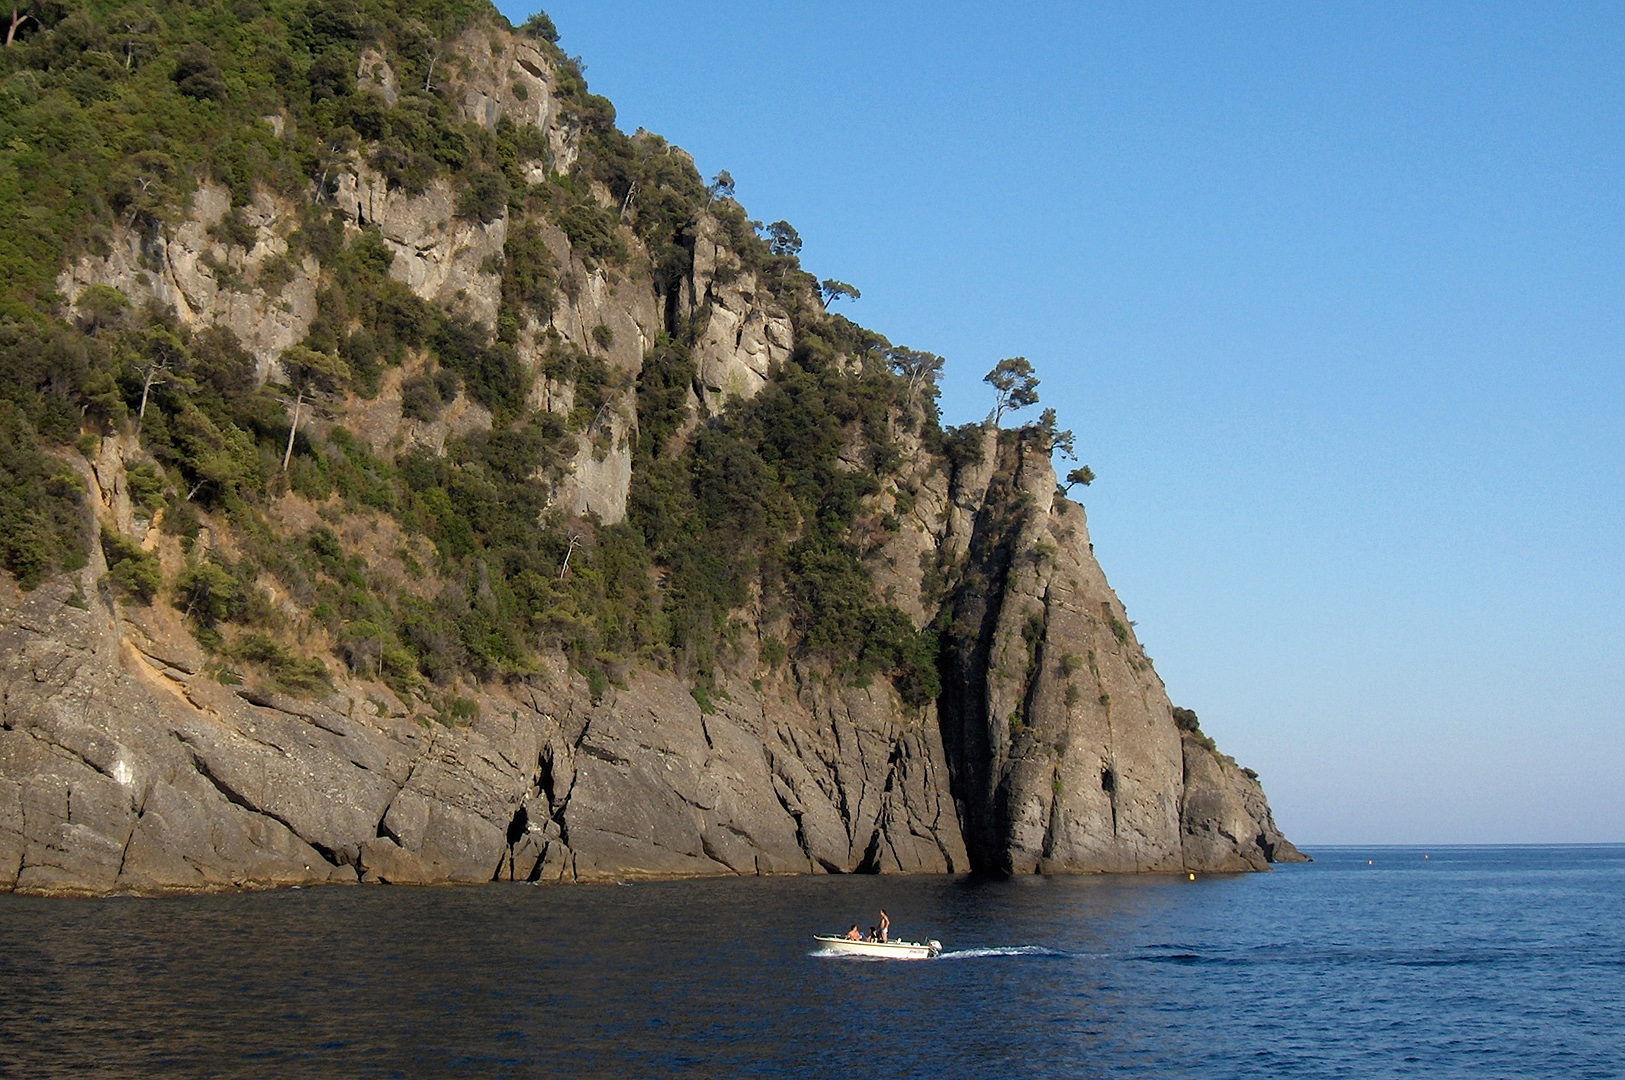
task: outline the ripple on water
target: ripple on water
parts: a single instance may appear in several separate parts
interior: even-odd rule
[[[660,883],[627,887],[337,888],[230,896],[66,902],[0,896],[0,1075],[235,1076],[646,1076],[1127,1077],[1161,1073],[1197,1077],[1596,1077],[1624,1075],[1625,847],[1508,849],[1334,850],[1272,874],[1203,878],[1059,878],[1010,880],[838,877]],[[894,935],[943,941],[938,963],[835,963],[806,949],[810,932],[872,919],[882,906],[894,915]]]

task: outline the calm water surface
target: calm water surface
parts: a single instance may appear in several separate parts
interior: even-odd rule
[[[1625,847],[1318,849],[1316,864],[1239,877],[1022,879],[834,878],[705,881],[598,887],[334,888],[234,896],[56,901],[0,896],[0,1076],[959,1077],[1610,1077],[1625,1076]],[[811,932],[873,922],[884,905],[901,936],[937,936],[949,952],[929,963],[864,962],[811,956]]]

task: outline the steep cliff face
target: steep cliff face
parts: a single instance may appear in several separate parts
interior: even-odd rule
[[[110,419],[58,456],[86,491],[86,515],[108,537],[85,565],[26,592],[0,581],[0,890],[91,893],[369,881],[603,880],[677,875],[850,872],[1092,872],[1256,869],[1301,855],[1277,832],[1257,780],[1176,722],[1168,697],[1092,553],[1082,507],[1060,495],[1043,431],[966,427],[948,453],[928,398],[887,384],[884,340],[827,316],[789,256],[742,253],[737,204],[710,202],[664,240],[634,224],[661,209],[634,184],[619,197],[581,171],[583,112],[565,106],[559,57],[492,18],[451,39],[428,76],[472,130],[534,129],[533,156],[502,166],[535,200],[576,198],[565,210],[519,211],[520,196],[471,214],[464,189],[442,175],[410,191],[364,154],[333,157],[304,196],[259,189],[247,200],[205,179],[171,224],[122,222],[64,269],[57,286],[81,324],[97,287],[174,319],[173,339],[224,327],[252,355],[255,380],[284,382],[294,346],[359,355],[363,321],[335,297],[344,249],[375,241],[390,282],[452,323],[500,340],[473,349],[480,363],[506,348],[520,385],[506,398],[478,397],[479,365],[442,384],[449,346],[406,338],[371,386],[333,395],[300,432],[328,456],[289,453],[298,468],[445,468],[472,485],[504,467],[494,454],[437,466],[500,435],[559,447],[557,462],[525,465],[524,482],[546,488],[527,527],[565,545],[527,586],[539,632],[532,653],[479,674],[418,663],[371,619],[333,615],[330,599],[388,584],[397,602],[462,616],[497,610],[491,583],[504,569],[453,535],[421,531],[451,479],[400,511],[391,494],[295,485],[274,471],[251,514],[227,499],[195,509],[211,472],[155,501],[154,487],[192,474],[152,451],[150,426]],[[556,589],[611,527],[658,529],[651,510],[629,517],[635,487],[771,387],[812,378],[866,405],[818,419],[819,477],[840,499],[783,527],[801,539],[825,527],[876,596],[909,625],[889,641],[938,628],[940,695],[801,647],[815,632],[758,569],[715,628],[722,642],[708,667],[647,642],[640,656],[561,642],[598,615],[569,608]],[[239,631],[207,618],[206,568],[231,571],[263,610]],[[401,97],[400,58],[376,43],[361,50],[353,93],[392,109]],[[675,562],[591,565],[604,588],[632,584],[659,594],[687,587]],[[266,673],[293,654],[328,672],[294,692]],[[308,578],[265,538],[291,537],[326,560]],[[106,553],[150,565],[165,587],[131,590]],[[730,454],[720,493],[773,473]],[[693,172],[682,152],[643,141],[658,169]],[[521,272],[546,275],[545,300],[518,302]],[[412,623],[410,647],[427,658],[441,630]],[[330,216],[341,232],[325,249],[310,238]],[[264,117],[275,138],[292,137],[289,114]],[[190,533],[164,525],[180,513],[195,515]]]
[[[1017,873],[1085,868],[1116,871],[1230,870],[1297,858],[1296,850],[1278,836],[1265,805],[1247,796],[1257,785],[1195,734],[1181,735],[1163,684],[1137,640],[1125,611],[1094,558],[1082,507],[1058,494],[1050,458],[1008,437],[987,449],[999,459],[972,523],[967,568],[951,601],[952,621],[944,658],[943,729],[968,844],[975,864]],[[978,474],[966,478],[980,490],[985,480]]]

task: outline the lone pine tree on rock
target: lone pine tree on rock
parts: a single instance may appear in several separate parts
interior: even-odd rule
[[[287,472],[301,418],[301,410],[307,398],[338,392],[350,379],[350,370],[344,361],[327,353],[296,345],[282,352],[281,362],[290,389],[294,390],[295,396],[287,443],[282,462],[282,471]]]
[[[1025,357],[1017,356],[999,361],[995,368],[984,377],[984,381],[993,386],[996,392],[995,406],[990,418],[993,424],[997,425],[1005,414],[1035,405],[1038,401],[1037,387],[1039,383],[1031,364]]]

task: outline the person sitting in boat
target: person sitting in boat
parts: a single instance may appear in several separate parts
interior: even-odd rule
[[[845,936],[847,940],[858,941],[862,940],[862,935],[858,924],[853,924]]]
[[[868,942],[879,942],[879,937],[876,927],[871,926],[867,936],[864,940]]]
[[[880,912],[879,935],[878,940],[881,942],[888,942],[890,922],[889,917],[882,908]]]

